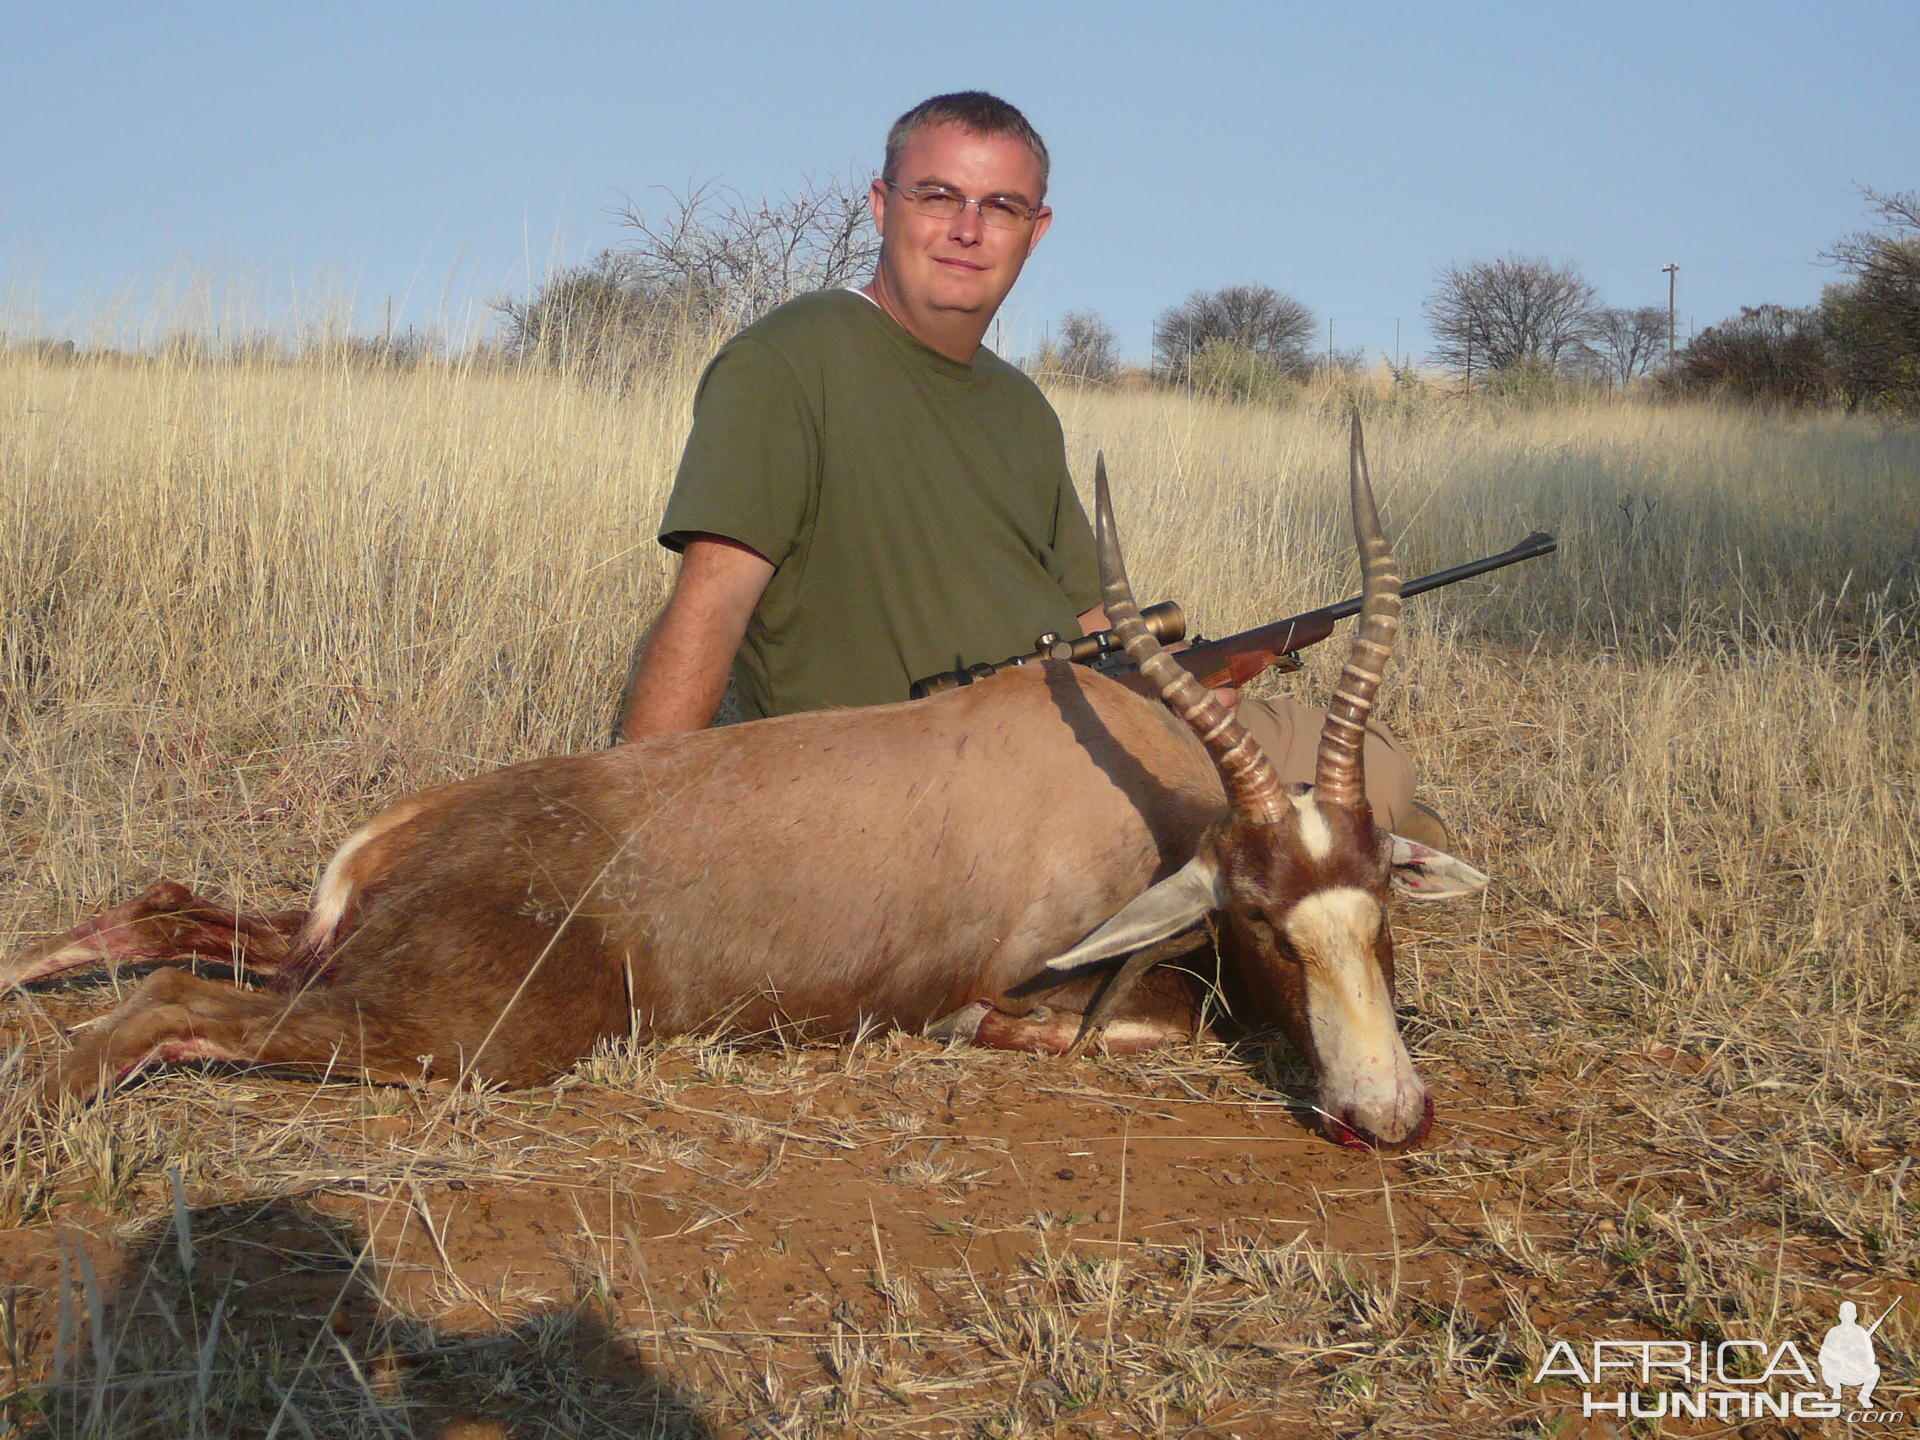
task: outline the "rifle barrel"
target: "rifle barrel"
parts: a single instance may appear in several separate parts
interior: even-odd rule
[[[1405,599],[1542,555],[1553,553],[1557,548],[1557,538],[1544,532],[1536,532],[1508,550],[1404,582],[1400,594]],[[1310,613],[1316,617],[1324,616],[1328,619],[1340,619],[1359,614],[1364,604],[1364,596],[1355,596],[1346,600]]]
[[[1335,622],[1361,613],[1365,596],[1355,597],[1217,640],[1198,640],[1188,649],[1173,656],[1187,670],[1211,684],[1243,683],[1297,649],[1326,639]],[[1544,532],[1536,532],[1507,550],[1402,583],[1402,598],[1414,596],[1555,551],[1558,539]]]

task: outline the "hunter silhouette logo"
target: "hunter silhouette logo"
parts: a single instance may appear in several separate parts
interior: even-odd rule
[[[1876,1362],[1872,1336],[1898,1303],[1897,1298],[1870,1327],[1863,1328],[1856,1322],[1857,1308],[1852,1301],[1842,1302],[1838,1312],[1838,1322],[1826,1332],[1817,1355],[1823,1381],[1831,1388],[1834,1400],[1840,1400],[1844,1388],[1860,1387],[1856,1403],[1861,1410],[1869,1407],[1871,1395],[1882,1373]]]
[[[1838,1307],[1837,1322],[1825,1331],[1813,1365],[1793,1339],[1776,1342],[1754,1338],[1728,1338],[1717,1341],[1597,1339],[1552,1342],[1533,1382],[1573,1384],[1580,1386],[1582,1415],[1610,1414],[1624,1419],[1705,1418],[1736,1420],[1767,1418],[1841,1418],[1854,1423],[1901,1424],[1906,1418],[1904,1411],[1869,1409],[1884,1372],[1876,1359],[1873,1335],[1900,1304],[1896,1297],[1869,1326],[1860,1325],[1856,1303],[1844,1300]],[[1850,1408],[1842,1397],[1849,1390],[1858,1392]]]

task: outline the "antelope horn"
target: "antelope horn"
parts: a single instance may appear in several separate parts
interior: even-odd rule
[[[1363,749],[1366,726],[1399,623],[1401,573],[1384,535],[1371,488],[1360,417],[1356,409],[1352,419],[1350,446],[1350,479],[1353,522],[1363,570],[1363,608],[1357,632],[1320,736],[1316,765],[1315,795],[1319,800],[1348,808],[1359,807],[1365,797]]]
[[[1220,773],[1234,816],[1247,823],[1274,824],[1294,814],[1273,766],[1250,734],[1210,692],[1166,653],[1141,618],[1121,557],[1102,452],[1096,459],[1096,533],[1105,612],[1111,626],[1142,673],[1158,687],[1163,702],[1190,726],[1208,751]]]

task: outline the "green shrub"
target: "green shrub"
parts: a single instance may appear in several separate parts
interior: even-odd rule
[[[1191,390],[1218,400],[1289,406],[1297,401],[1300,389],[1279,361],[1257,353],[1230,340],[1215,338],[1207,340],[1194,354],[1187,368]]]

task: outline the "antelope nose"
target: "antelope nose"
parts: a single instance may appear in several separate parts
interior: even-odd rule
[[[1430,1134],[1435,1116],[1435,1108],[1431,1095],[1422,1090],[1417,1107],[1412,1110],[1410,1125],[1392,1115],[1363,1115],[1358,1107],[1348,1107],[1336,1114],[1326,1114],[1324,1128],[1329,1137],[1347,1148],[1371,1151],[1378,1150],[1397,1151],[1421,1144]]]

